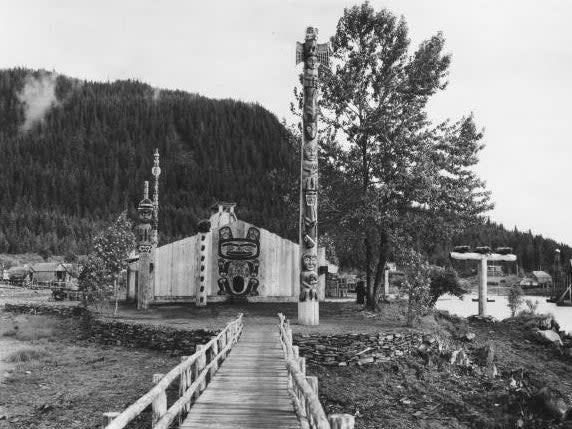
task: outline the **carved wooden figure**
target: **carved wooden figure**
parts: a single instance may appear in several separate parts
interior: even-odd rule
[[[306,325],[319,325],[318,285],[317,248],[318,236],[317,195],[319,187],[318,174],[318,147],[317,136],[319,108],[318,103],[318,72],[319,64],[328,65],[328,57],[329,49],[327,44],[317,44],[317,28],[307,27],[305,42],[297,44],[296,57],[296,63],[304,62],[303,85],[303,92],[304,96],[302,118],[303,124],[303,141],[301,165],[300,226],[300,233],[299,237],[301,265],[300,280],[300,290],[298,308],[298,318],[300,323]]]
[[[139,219],[140,223],[136,226],[137,249],[139,254],[139,268],[138,281],[137,304],[137,309],[148,309],[150,301],[152,297],[151,284],[152,253],[153,245],[153,230],[152,225],[154,208],[153,203],[148,197],[148,183],[146,180],[145,184],[144,197],[140,202],[138,207]]]

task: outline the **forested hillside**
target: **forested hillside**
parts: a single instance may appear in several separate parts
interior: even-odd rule
[[[38,252],[45,254],[83,253],[87,251],[93,232],[127,208],[132,219],[136,218],[136,206],[142,195],[143,180],[150,180],[154,148],[160,148],[162,170],[160,192],[161,203],[160,224],[161,241],[165,243],[195,233],[196,221],[209,215],[209,206],[218,200],[229,200],[238,202],[239,217],[292,239],[297,240],[299,159],[293,138],[276,117],[260,106],[231,100],[214,100],[180,91],[158,90],[137,81],[118,81],[110,83],[86,82],[47,72],[22,69],[0,70],[0,253]],[[561,248],[563,261],[572,257],[572,248],[529,232],[507,231],[500,225],[488,223],[467,231],[451,243],[438,243],[425,248],[433,262],[447,264],[449,247],[459,244],[500,246],[506,245],[514,248],[523,269],[551,268],[555,248]],[[339,241],[335,243],[342,266],[361,267],[359,254],[343,238],[354,231],[338,231],[339,225],[322,224],[321,233],[328,232]],[[327,180],[328,168],[322,168],[322,180]]]
[[[11,69],[0,72],[0,252],[41,251],[51,253],[84,252],[95,229],[126,208],[134,218],[136,204],[142,198],[143,180],[150,179],[154,148],[160,150],[162,171],[160,191],[161,203],[160,229],[162,242],[167,242],[193,233],[197,220],[209,215],[208,207],[218,199],[237,201],[240,218],[291,237],[296,235],[297,214],[287,209],[296,186],[298,159],[288,133],[276,117],[261,106],[230,100],[214,100],[180,91],[158,90],[137,81],[118,81],[111,83],[85,82],[43,71]]]

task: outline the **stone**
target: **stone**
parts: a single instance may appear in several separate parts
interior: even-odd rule
[[[466,334],[465,337],[466,340],[471,341],[476,337],[475,333],[471,332],[470,332]]]
[[[547,344],[556,344],[560,346],[564,345],[563,344],[559,335],[555,332],[551,330],[538,330],[536,333],[536,338],[541,342]]]
[[[423,341],[429,344],[433,344],[436,340],[435,338],[429,335],[425,335],[424,337],[423,335]]]
[[[570,405],[563,395],[557,391],[547,386],[545,386],[537,391],[529,400],[529,407],[537,412],[537,413],[546,415],[561,420],[565,418]]]
[[[374,362],[374,358],[372,357],[366,357],[358,360],[358,365],[363,366],[361,365],[372,363]]]
[[[489,367],[488,365],[485,371],[485,375],[489,378],[494,378],[498,375],[498,371],[496,367],[496,365],[492,364]]]
[[[451,364],[455,364],[461,366],[467,366],[471,363],[470,362],[464,350],[463,349],[459,349],[452,352],[452,353],[450,361]]]
[[[387,335],[385,338],[386,341],[393,341],[394,337],[393,335]]]

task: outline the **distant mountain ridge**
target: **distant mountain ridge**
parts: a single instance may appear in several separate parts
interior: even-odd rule
[[[135,205],[142,198],[143,181],[150,179],[154,148],[160,150],[162,171],[160,188],[161,210],[160,223],[161,239],[165,242],[193,234],[197,220],[208,215],[208,207],[218,199],[237,201],[239,217],[284,235],[295,237],[297,214],[289,209],[297,175],[298,161],[295,148],[287,131],[274,115],[259,105],[229,100],[215,100],[181,91],[159,90],[138,81],[87,82],[44,71],[18,68],[0,71],[0,248],[0,252],[46,251],[50,253],[85,252],[93,231],[126,208],[135,218]]]
[[[160,239],[164,243],[195,233],[197,221],[209,215],[209,207],[217,200],[235,201],[240,218],[297,241],[299,153],[291,135],[275,116],[260,105],[230,100],[215,100],[178,90],[160,90],[138,81],[88,82],[45,71],[17,68],[0,71],[0,253],[38,252],[43,255],[87,252],[92,234],[126,208],[132,219],[136,219],[136,204],[142,198],[143,180],[150,180],[154,149],[158,148],[161,154],[160,217]],[[555,249],[560,248],[563,262],[572,258],[572,249],[568,246],[532,233],[505,229],[501,224],[489,223],[466,231],[450,243],[437,243],[427,250],[433,262],[446,265],[451,245],[512,246],[526,272],[540,267],[550,270]],[[351,266],[354,259],[343,243],[336,243],[341,266]]]

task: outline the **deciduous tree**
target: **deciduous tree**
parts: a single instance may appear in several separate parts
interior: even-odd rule
[[[361,259],[366,275],[368,308],[375,308],[385,265],[393,251],[397,240],[419,250],[423,250],[423,243],[457,233],[491,207],[488,193],[472,169],[478,160],[483,135],[470,114],[458,120],[434,124],[428,116],[427,105],[431,97],[446,88],[451,55],[444,53],[445,40],[441,32],[422,42],[411,54],[406,22],[385,9],[376,12],[368,2],[345,10],[331,39],[332,54],[331,73],[323,73],[323,95],[320,104],[326,129],[322,138],[320,216],[322,229],[346,229],[346,239],[354,240],[350,246]],[[347,238],[348,228],[354,236]]]

